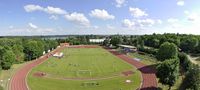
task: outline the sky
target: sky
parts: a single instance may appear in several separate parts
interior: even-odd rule
[[[1,0],[0,5],[0,36],[13,35],[27,35],[25,36],[34,35],[72,35],[92,34],[105,35],[116,34],[139,35],[157,33],[171,33],[194,34],[200,34],[200,0]]]

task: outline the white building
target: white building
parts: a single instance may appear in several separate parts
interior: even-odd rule
[[[89,42],[94,43],[101,43],[106,39],[104,38],[102,39],[89,39]]]
[[[52,56],[60,58],[63,57],[64,54],[62,53],[57,53],[59,52],[56,53]]]

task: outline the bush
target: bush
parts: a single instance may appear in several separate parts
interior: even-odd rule
[[[186,79],[185,77],[183,84],[184,82],[184,86],[185,90],[200,90],[200,67],[197,65],[192,65],[192,68],[190,69],[189,70],[187,74],[186,75]]]
[[[185,53],[181,52],[178,53],[178,59],[179,57],[181,67],[185,70],[183,71],[187,71],[186,72],[190,69],[191,69],[192,62],[191,64],[191,62]]]
[[[165,85],[169,85],[169,90],[170,90],[171,86],[173,86],[178,78],[179,74],[179,61],[176,59],[168,59],[164,61],[157,66],[157,70],[156,75],[159,79],[159,83],[160,82]]]
[[[145,53],[143,52],[138,52],[138,54],[145,55]]]
[[[158,51],[158,50],[150,48],[144,48],[140,47],[142,48],[138,48],[139,51],[144,52],[149,54],[156,55]]]
[[[13,50],[7,50],[3,53],[2,60],[1,64],[3,69],[6,70],[10,69],[15,60],[15,56],[16,58],[15,54],[11,51]]]
[[[177,58],[178,53],[177,46],[173,43],[166,42],[161,45],[157,54],[157,59],[161,61],[163,61],[167,59],[170,59]]]

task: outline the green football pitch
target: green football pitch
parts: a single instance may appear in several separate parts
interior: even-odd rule
[[[60,59],[55,57],[51,57],[46,61],[33,69],[29,74],[27,79],[29,88],[32,90],[134,90],[140,87],[141,81],[141,75],[139,71],[134,68],[136,67],[134,67],[115,56],[110,53],[104,49],[100,47],[98,48],[65,48],[65,49],[61,51],[64,53],[64,57]],[[133,73],[127,76],[122,73],[122,72],[126,72],[128,71],[132,71]],[[125,82],[127,81],[132,81],[130,82]]]

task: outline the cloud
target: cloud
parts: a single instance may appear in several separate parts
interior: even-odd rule
[[[29,25],[29,27],[33,29],[37,29],[38,27],[35,25],[31,23],[27,24]]]
[[[38,35],[53,35],[60,34],[59,30],[60,31],[61,30],[56,29],[56,30],[53,28],[41,28],[37,26],[30,22],[29,24],[28,22],[28,27],[20,28],[15,27],[11,26],[12,28],[13,29],[9,28],[9,30],[8,30],[3,34],[8,35],[15,35],[19,36],[23,35],[23,36]]]
[[[177,28],[181,27],[181,25],[178,19],[174,18],[170,18],[166,21],[169,23],[172,28]]]
[[[146,29],[151,27],[156,24],[162,24],[162,21],[158,19],[159,20],[149,19],[151,18],[148,18],[144,19],[132,19],[134,20],[124,19],[122,22],[122,26],[126,28],[130,29],[134,30],[132,29],[137,30],[142,30],[146,28]]]
[[[109,29],[115,29],[115,27],[108,24],[108,25],[105,26]]]
[[[41,11],[45,12],[49,14],[66,14],[68,13],[64,10],[60,8],[50,6],[46,7],[47,8],[37,5],[29,4],[31,5],[28,5],[24,6],[25,11],[28,12]]]
[[[70,21],[74,23],[86,26],[90,26],[90,22],[87,18],[86,16],[85,18],[85,15],[81,13],[79,13],[73,12],[75,13],[68,14],[64,16],[66,20]]]
[[[15,27],[11,25],[10,27],[9,25],[9,29],[13,29]]]
[[[187,20],[190,21],[199,21],[200,20],[200,16],[196,13],[189,13],[187,16]]]
[[[99,26],[93,26],[94,29],[99,29]]]
[[[54,20],[58,20],[58,16],[52,15],[48,18]]]
[[[137,18],[139,17],[148,16],[148,14],[144,11],[138,8],[135,8],[129,7],[129,11],[131,14],[133,16]]]
[[[200,16],[196,13],[192,13],[188,16],[188,20],[191,21],[196,21],[200,19]]]
[[[178,19],[173,18],[169,18],[167,21],[170,23],[175,23],[179,21]]]
[[[122,26],[128,28],[132,28],[135,24],[136,23],[128,19],[124,19],[122,22]]]
[[[189,11],[185,10],[184,12],[185,14],[189,14]]]
[[[155,21],[152,19],[141,19],[136,21],[138,22],[140,26],[151,26],[155,24]]]
[[[177,3],[178,6],[184,6],[185,2],[183,0],[179,0]]]
[[[65,19],[74,23],[78,23],[77,24],[85,26],[90,27],[90,22],[84,14],[80,13],[76,13],[76,12],[69,14],[64,10],[60,8],[56,7],[48,6],[46,8],[38,5],[29,4],[31,5],[28,5],[24,6],[25,11],[28,12],[41,11],[51,15],[49,18],[50,19],[56,20],[58,19],[58,15],[63,15]],[[33,23],[29,23],[29,26],[33,28],[37,28],[37,26],[32,24]]]
[[[12,35],[23,36],[21,35],[25,36],[40,35],[57,35],[54,33],[58,33],[58,34],[60,33],[51,28],[40,28],[34,29],[27,27],[29,28],[12,28],[14,29],[7,31],[9,32],[4,33],[7,35]]]
[[[25,11],[28,12],[41,11],[45,10],[44,9],[44,8],[38,5],[33,5],[32,4],[24,6]]]
[[[100,19],[106,20],[110,19],[114,19],[116,17],[112,15],[110,15],[106,10],[102,9],[104,10],[96,9],[94,11],[93,9],[89,15],[92,17],[94,17]]]
[[[66,11],[62,9],[54,7],[48,6],[48,7],[44,9],[44,11],[50,14],[66,14]]]
[[[116,4],[116,7],[121,7],[123,5],[125,5],[123,4],[127,1],[125,0],[115,0]]]
[[[158,19],[157,22],[158,24],[162,24],[162,20]]]
[[[189,21],[195,22],[193,21],[197,22],[195,21],[200,21],[200,14],[196,12],[190,12],[186,10],[186,11],[183,12],[186,14],[188,22]]]

